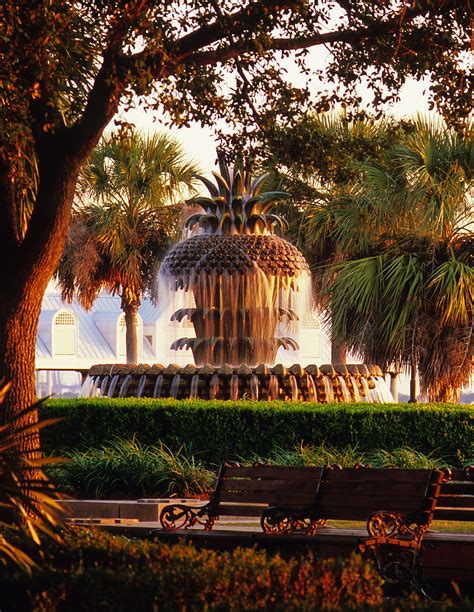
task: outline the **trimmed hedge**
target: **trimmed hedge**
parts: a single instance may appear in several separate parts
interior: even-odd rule
[[[363,452],[378,449],[391,450],[405,446],[426,454],[436,450],[437,456],[448,458],[455,463],[462,463],[473,455],[473,408],[464,405],[432,404],[415,405],[411,404],[295,404],[286,402],[214,401],[180,401],[174,400],[85,398],[48,400],[40,407],[41,418],[63,417],[63,421],[41,430],[43,452],[59,454],[65,450],[98,447],[116,437],[127,439],[135,435],[141,443],[157,445],[162,442],[175,451],[183,445],[196,457],[209,463],[215,463],[254,455],[268,456],[274,448],[289,449],[302,442],[315,445],[325,444],[334,448],[358,445]]]
[[[331,559],[319,561],[309,554],[286,560],[278,555],[271,556],[263,550],[237,548],[231,552],[200,550],[186,544],[168,545],[155,542],[133,541],[99,532],[80,531],[66,536],[66,547],[48,544],[31,576],[12,569],[0,573],[1,610],[6,612],[31,611],[55,612],[92,611],[142,611],[161,610],[165,612],[216,610],[256,610],[297,611],[351,609],[355,610],[378,609],[383,603],[382,581],[374,565],[355,554],[346,560]]]

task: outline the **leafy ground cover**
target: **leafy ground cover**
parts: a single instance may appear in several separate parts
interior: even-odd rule
[[[427,602],[412,594],[401,600],[388,600],[384,598],[382,581],[372,563],[355,554],[346,560],[319,560],[310,554],[285,559],[258,549],[236,549],[231,552],[200,550],[186,544],[168,545],[157,542],[130,540],[98,531],[70,530],[65,536],[65,543],[50,542],[39,551],[31,550],[32,557],[36,556],[38,564],[34,572],[29,575],[9,565],[0,575],[0,591],[2,595],[2,609],[6,612],[21,611],[48,612],[96,610],[130,611],[137,610],[195,611],[200,610],[256,610],[295,611],[352,609],[357,610],[436,610],[469,609],[470,603],[445,601]]]

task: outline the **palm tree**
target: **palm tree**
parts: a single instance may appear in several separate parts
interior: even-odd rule
[[[28,437],[37,435],[38,430],[56,421],[52,419],[31,425],[25,425],[21,418],[37,409],[41,401],[22,412],[19,417],[0,426],[0,567],[13,563],[29,573],[36,565],[28,550],[32,542],[40,548],[44,539],[62,540],[61,529],[63,525],[62,521],[65,516],[64,507],[59,503],[62,497],[55,489],[41,469],[45,466],[62,461],[58,458],[28,458],[18,451],[17,435]],[[0,381],[0,408],[12,384]],[[18,527],[24,527],[28,536],[19,537]]]
[[[75,294],[84,308],[90,308],[103,288],[121,296],[121,307],[125,315],[127,363],[136,363],[138,358],[137,315],[142,296],[149,286],[158,268],[158,262],[177,235],[181,211],[177,203],[180,198],[194,191],[195,177],[198,168],[186,159],[180,145],[168,135],[146,136],[134,132],[113,134],[105,137],[94,151],[79,181],[79,203],[75,208],[67,242],[57,273],[63,299],[71,300]]]
[[[472,178],[473,141],[446,129],[440,122],[417,118],[414,132],[400,145],[393,148],[384,164],[364,166],[365,179],[349,194],[333,203],[332,212],[343,219],[330,234],[341,247],[348,261],[330,267],[326,273],[333,283],[328,292],[331,302],[332,322],[336,333],[367,360],[381,364],[417,365],[422,389],[433,401],[451,401],[458,397],[460,387],[467,382],[472,369],[474,293],[474,215],[468,191]]]
[[[351,231],[358,235],[358,226],[365,220],[357,218],[358,212],[346,197],[361,178],[361,163],[380,160],[403,132],[411,128],[410,124],[389,119],[376,120],[365,115],[350,119],[345,111],[335,111],[308,116],[290,132],[283,129],[274,134],[270,147],[278,165],[283,167],[282,186],[294,197],[282,205],[279,210],[289,222],[288,237],[302,250],[311,266],[312,271],[316,306],[327,311],[330,306],[328,299],[327,286],[333,283],[332,275],[326,273],[327,267],[343,261],[349,252]],[[331,358],[332,363],[346,363],[346,344],[332,327]]]

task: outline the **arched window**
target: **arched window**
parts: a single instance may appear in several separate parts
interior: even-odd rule
[[[58,355],[77,355],[77,325],[75,316],[70,311],[61,311],[54,317],[53,324],[53,354]]]

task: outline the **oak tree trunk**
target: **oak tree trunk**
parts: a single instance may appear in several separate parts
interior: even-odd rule
[[[0,423],[14,422],[15,431],[26,425],[36,424],[38,420],[37,410],[30,411],[26,415],[22,412],[34,403],[36,398],[35,377],[35,353],[37,328],[44,292],[61,256],[69,222],[77,174],[80,164],[79,160],[58,159],[59,151],[50,151],[46,162],[40,162],[39,173],[40,181],[35,207],[23,240],[19,241],[5,225],[0,230],[0,260],[2,264],[2,282],[0,286],[0,378],[13,383],[0,413]],[[36,456],[40,449],[38,432],[24,436],[20,431],[16,440],[18,452],[30,457]]]

